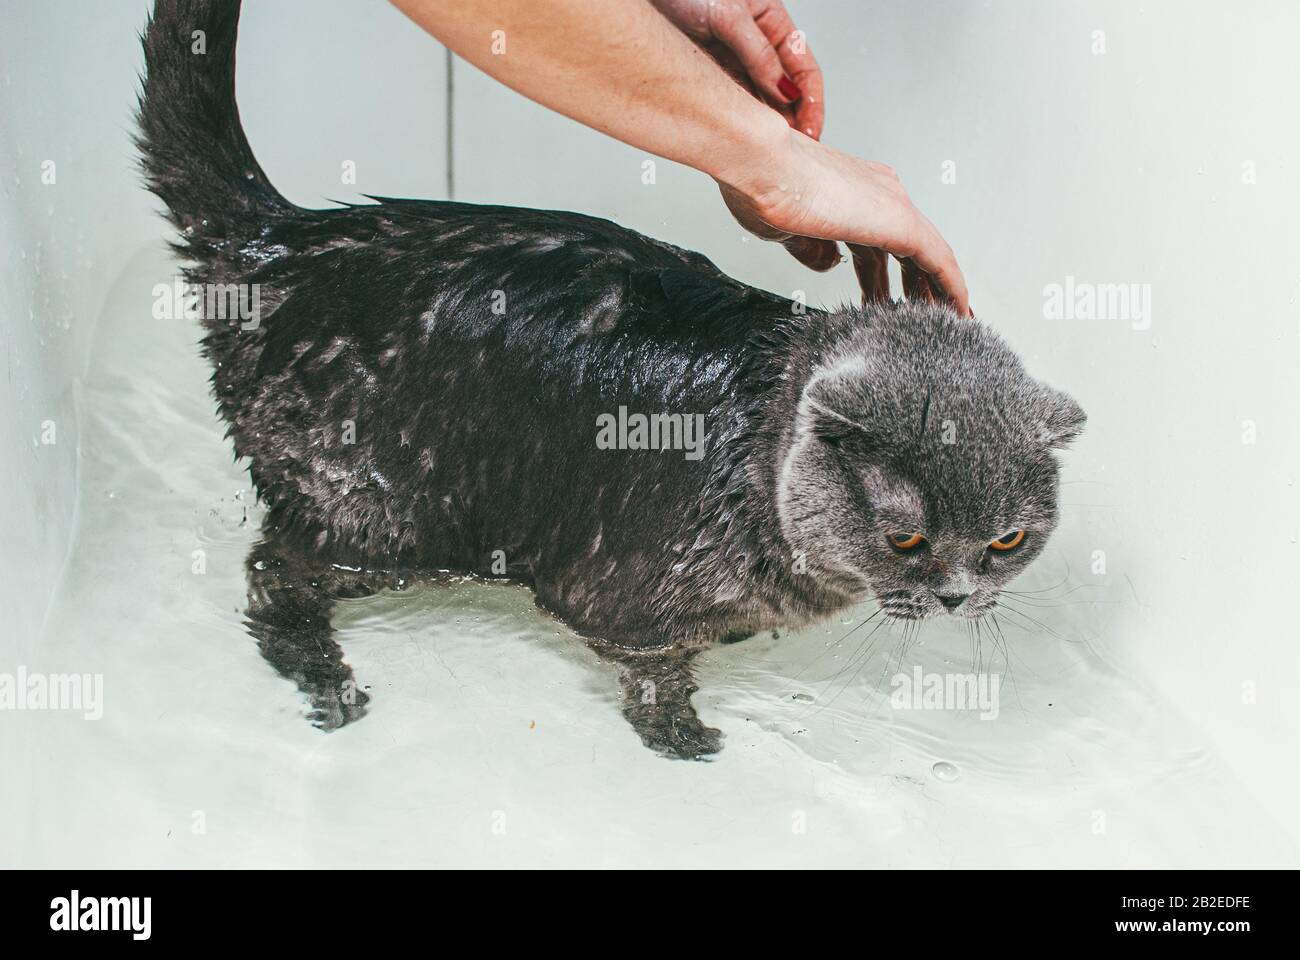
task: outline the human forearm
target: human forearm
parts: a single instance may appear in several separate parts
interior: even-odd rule
[[[391,0],[417,24],[486,73],[545,106],[636,147],[705,172],[719,181],[731,212],[750,232],[785,245],[800,261],[817,270],[829,269],[839,260],[838,242],[847,244],[857,266],[865,300],[889,299],[886,252],[899,257],[908,296],[948,296],[960,312],[968,311],[966,286],[951,250],[935,228],[912,204],[893,169],[825,147],[799,130],[820,131],[820,74],[810,56],[786,48],[796,31],[781,5],[760,0],[715,0],[700,9],[708,21],[708,36],[728,36],[750,16],[749,37],[757,41],[754,30],[776,45],[765,60],[781,73],[779,46],[809,89],[794,91],[783,104],[801,130],[790,129],[786,118],[734,82],[717,63],[645,0]],[[775,73],[760,84],[773,99],[784,95]],[[666,4],[680,13],[694,9],[690,3]]]
[[[724,184],[747,189],[754,178],[756,162],[772,156],[790,137],[785,119],[738,86],[722,69],[644,0],[392,0],[413,21],[469,62],[529,98],[631,145],[706,172]]]

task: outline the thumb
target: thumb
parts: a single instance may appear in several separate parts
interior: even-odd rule
[[[842,258],[836,241],[795,235],[781,241],[789,253],[805,266],[815,271],[824,272],[836,266]]]

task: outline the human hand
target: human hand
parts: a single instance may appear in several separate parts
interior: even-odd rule
[[[780,0],[650,0],[664,16],[752,92],[758,94],[784,117],[788,124],[814,139],[820,138],[824,119],[823,84],[822,71]]]
[[[828,269],[841,259],[837,242],[847,242],[867,301],[889,298],[887,260],[891,252],[902,264],[905,293],[914,297],[948,296],[963,313],[968,309],[965,285],[952,253],[933,226],[912,204],[891,168],[838,152],[817,142],[823,118],[822,73],[779,0],[652,0],[550,0],[542,5],[533,0],[393,0],[417,23],[479,69],[544,105],[633,146],[710,174],[720,184],[729,207],[747,230],[784,244],[800,261],[815,269]],[[512,36],[511,56],[495,56],[482,41],[487,24]],[[701,46],[732,67],[743,85],[731,83],[699,53]],[[580,57],[573,56],[572,37],[583,35],[603,38]],[[786,97],[780,87],[787,74],[801,89]]]
[[[804,265],[822,272],[840,263],[839,240],[847,244],[866,302],[889,300],[888,254],[899,258],[905,294],[910,298],[950,299],[962,314],[969,312],[965,283],[952,252],[931,222],[914,207],[894,170],[883,164],[862,160],[818,144],[824,120],[823,75],[814,57],[780,0],[650,0],[659,11],[753,93],[760,96],[798,132],[784,138],[781,163],[765,155],[754,160],[768,169],[739,177],[746,187],[737,187],[719,179],[725,202],[740,224],[759,237],[779,242]]]
[[[750,160],[745,170],[725,171],[718,178],[725,202],[741,225],[762,238],[780,242],[800,261],[814,270],[827,270],[840,261],[837,241],[845,242],[853,258],[865,303],[890,299],[887,265],[889,253],[900,261],[904,290],[909,299],[949,300],[961,316],[970,314],[967,287],[952,250],[931,222],[913,205],[893,168],[835,150],[790,130],[783,130],[774,149]]]

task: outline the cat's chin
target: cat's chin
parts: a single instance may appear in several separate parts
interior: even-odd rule
[[[997,607],[996,595],[982,596],[954,610],[949,610],[936,600],[921,594],[912,594],[904,592],[881,593],[875,597],[886,619],[907,622],[939,619],[949,617],[965,620],[979,620]]]
[[[939,606],[937,609],[918,611],[885,611],[885,619],[893,621],[915,622],[950,618],[962,620],[979,620],[989,611],[985,610],[973,613],[968,613],[964,611],[948,611]]]

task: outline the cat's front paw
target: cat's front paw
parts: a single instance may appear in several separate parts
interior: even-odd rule
[[[310,697],[311,710],[306,714],[313,726],[326,731],[334,731],[365,716],[369,695],[357,689],[344,696],[333,690],[315,692]]]
[[[724,735],[721,730],[706,725],[698,717],[693,714],[688,717],[673,717],[669,736],[658,742],[652,742],[643,738],[644,742],[663,756],[673,759],[694,760],[708,760],[711,756],[720,752],[723,745]]]
[[[700,760],[708,758],[722,749],[724,735],[720,730],[706,725],[689,705],[675,704],[671,707],[646,708],[645,704],[633,703],[625,709],[624,714],[642,740],[643,744],[662,756],[673,759]]]

